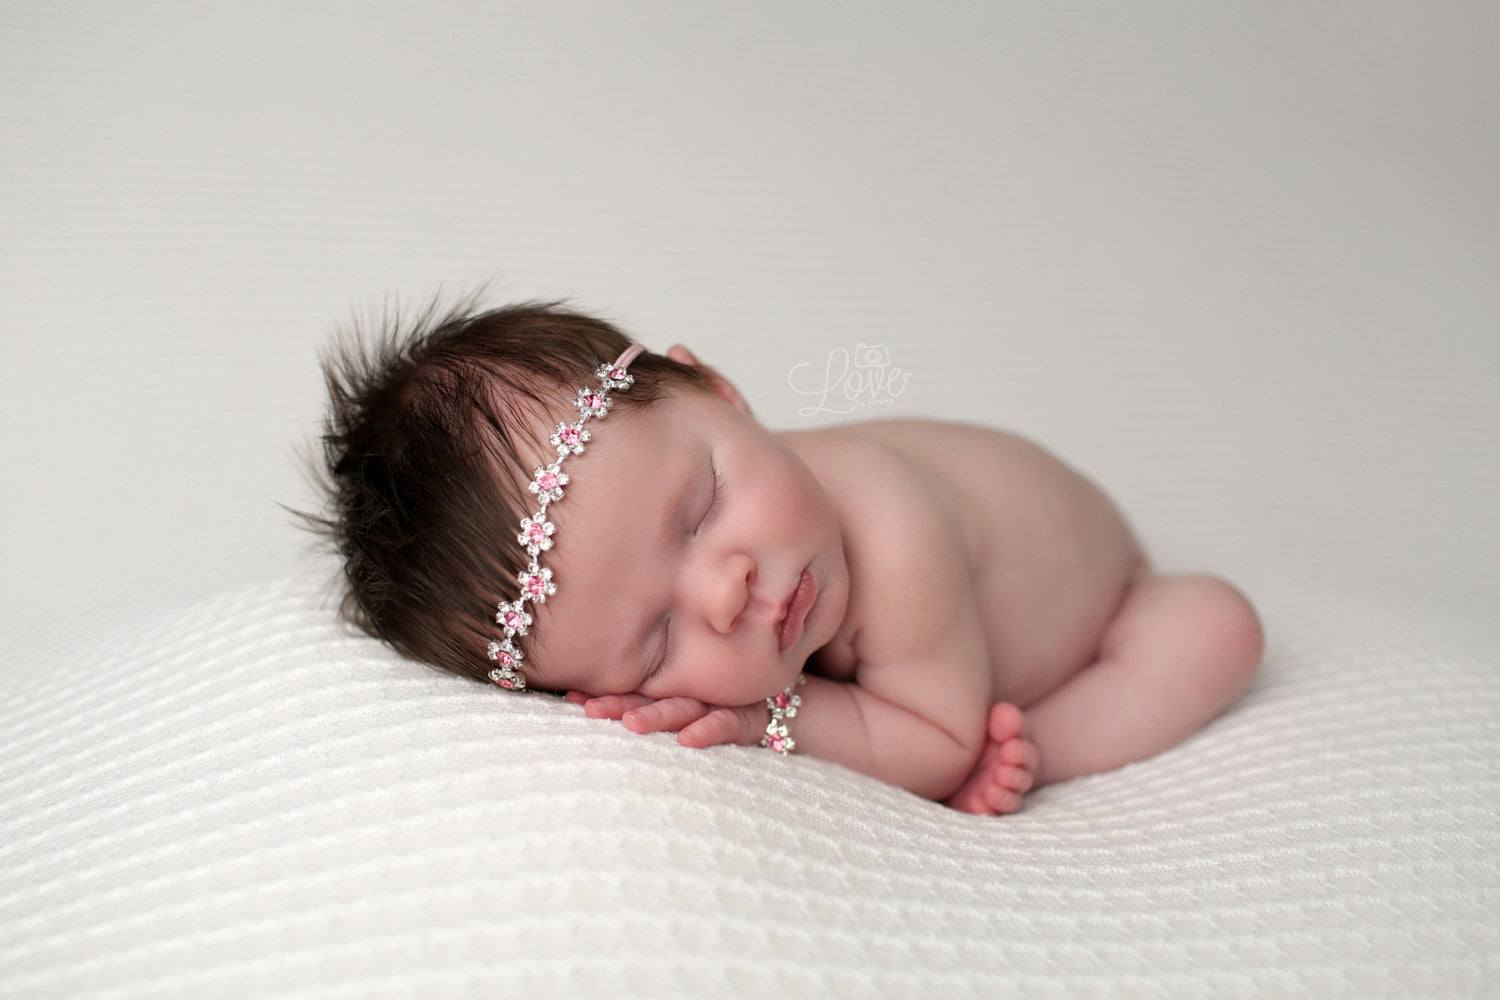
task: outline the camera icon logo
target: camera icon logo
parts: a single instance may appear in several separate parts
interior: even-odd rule
[[[866,368],[886,366],[890,364],[890,355],[885,345],[868,345],[860,341],[856,346],[853,359],[854,366],[860,368]]]

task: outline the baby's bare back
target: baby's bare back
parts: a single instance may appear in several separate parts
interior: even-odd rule
[[[897,420],[849,425],[813,433],[843,440],[842,454],[858,454],[865,466],[860,478],[883,481],[889,489],[865,491],[867,504],[914,503],[904,492],[919,491],[927,497],[916,501],[930,516],[952,520],[963,543],[962,553],[931,553],[935,586],[973,588],[989,653],[993,701],[1008,701],[1026,709],[1095,660],[1102,636],[1145,557],[1116,507],[1098,488],[1043,449],[1017,436],[975,426],[931,421]],[[839,462],[826,471],[839,475]]]

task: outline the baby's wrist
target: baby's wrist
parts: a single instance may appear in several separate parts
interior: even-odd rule
[[[797,716],[801,703],[801,697],[795,690],[805,682],[805,675],[799,675],[796,680],[783,691],[765,699],[764,707],[769,718],[760,741],[760,746],[770,749],[781,755],[787,755],[795,749],[796,741],[792,735],[789,723]]]
[[[742,737],[738,742],[745,746],[760,746],[771,717],[763,699],[754,703],[742,706],[737,710],[743,721]]]

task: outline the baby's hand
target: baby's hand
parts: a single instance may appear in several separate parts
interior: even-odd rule
[[[690,698],[678,697],[656,700],[637,694],[611,695],[596,697],[574,691],[567,694],[567,701],[582,705],[588,717],[619,720],[632,732],[643,734],[655,732],[677,732],[679,744],[694,748],[702,748],[719,744],[757,744],[765,730],[768,714],[763,704],[732,708],[709,705]]]

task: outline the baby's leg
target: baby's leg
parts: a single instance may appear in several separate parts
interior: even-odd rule
[[[1024,793],[1033,785],[1032,773],[1039,761],[1036,746],[1022,736],[1024,717],[1018,707],[1002,702],[991,709],[988,719],[987,743],[974,770],[962,786],[945,804],[960,811],[986,815],[1001,815],[1019,810]]]
[[[1260,662],[1264,640],[1255,612],[1238,590],[1217,579],[1200,576],[1166,577],[1148,573],[1138,577],[1103,637],[1100,659],[1025,711],[1029,733],[1041,753],[1036,785],[1109,770],[1171,748],[1212,719],[1245,689]]]

